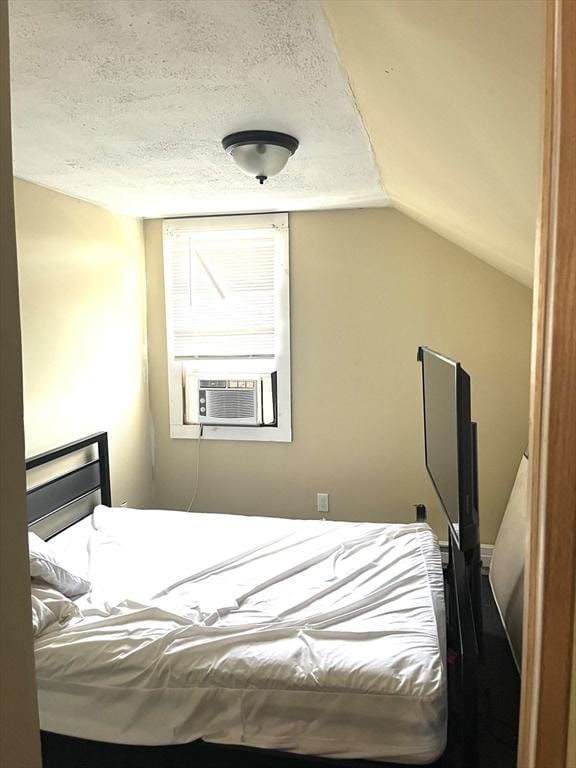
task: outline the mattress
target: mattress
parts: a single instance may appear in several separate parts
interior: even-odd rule
[[[334,757],[425,764],[440,757],[446,742],[446,678],[443,584],[440,554],[435,536],[426,524],[398,525],[302,520],[145,510],[98,508],[90,517],[51,540],[52,547],[66,562],[89,575],[92,591],[76,601],[82,615],[63,627],[53,627],[36,639],[36,662],[41,729],[75,737],[125,744],[156,745],[185,743],[196,739]]]

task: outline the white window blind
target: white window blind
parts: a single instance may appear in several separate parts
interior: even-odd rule
[[[276,353],[276,265],[277,229],[271,225],[266,227],[200,231],[184,230],[173,232],[169,240],[171,270],[168,275],[167,294],[171,314],[172,352],[174,358],[273,357]]]

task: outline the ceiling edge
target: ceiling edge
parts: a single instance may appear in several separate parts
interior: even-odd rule
[[[392,200],[390,207],[402,213],[453,244],[461,248],[471,255],[502,274],[533,291],[534,276],[531,270],[522,265],[507,259],[505,266],[502,261],[496,262],[492,254],[479,248],[466,237],[459,237],[457,233],[448,230],[415,209],[398,201]]]
[[[370,150],[372,161],[377,173],[382,191],[389,205],[393,205],[392,199],[388,193],[383,180],[382,172],[375,153],[371,135],[367,128],[362,111],[361,111],[356,97],[356,93],[353,87],[349,73],[341,58],[339,47],[337,43],[335,31],[330,21],[324,2],[320,2],[321,11],[325,21],[335,53],[342,75],[346,82],[355,108],[367,140]]]

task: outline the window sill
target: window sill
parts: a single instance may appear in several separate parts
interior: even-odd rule
[[[202,434],[202,440],[224,440],[258,442],[292,442],[292,433],[291,424],[274,427],[261,427],[243,426],[239,427],[227,426],[204,426]],[[198,439],[200,435],[200,427],[196,425],[179,425],[171,424],[170,429],[170,439]]]

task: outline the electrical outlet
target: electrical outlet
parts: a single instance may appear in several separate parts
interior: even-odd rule
[[[323,515],[327,515],[329,511],[329,493],[317,493],[317,512]]]

